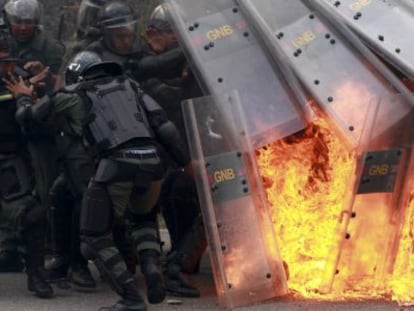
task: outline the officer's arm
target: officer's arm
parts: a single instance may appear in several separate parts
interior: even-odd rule
[[[87,116],[87,112],[88,110],[86,105],[80,96],[74,93],[64,93],[60,92],[62,93],[57,93],[53,101],[54,102],[53,107],[55,114],[64,114],[66,118],[69,122],[72,129],[74,133],[78,135],[82,135],[85,120]]]
[[[177,129],[173,123],[169,120],[168,120],[166,112],[148,95],[144,94],[142,98],[147,114],[149,122],[154,131],[156,135],[158,140],[173,157],[176,162],[182,166],[186,166],[190,162],[190,158],[185,144]]]
[[[153,77],[159,76],[167,71],[175,68],[186,61],[184,54],[180,48],[176,48],[161,54],[157,55],[149,55],[144,57],[137,61],[132,61],[128,62],[125,66],[125,70],[130,72],[133,78],[138,81],[144,80]]]
[[[36,101],[36,104],[31,97],[27,95],[18,95],[16,98],[16,104],[17,108],[15,117],[16,117],[17,122],[23,125],[27,122],[35,121],[36,122],[41,122],[49,113],[52,107],[52,103],[49,96],[44,96]]]
[[[52,74],[54,75],[58,75],[63,62],[63,60],[65,52],[65,46],[61,43],[55,40],[49,40],[49,42],[47,45],[45,53],[46,53],[46,64],[43,64],[49,67]]]

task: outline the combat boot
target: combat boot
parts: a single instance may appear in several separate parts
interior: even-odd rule
[[[166,294],[166,290],[162,271],[160,261],[160,256],[157,251],[151,250],[146,250],[139,253],[141,265],[141,270],[146,282],[147,291],[147,295],[148,301],[152,304],[156,304],[160,303],[165,300]]]
[[[28,290],[35,293],[35,295],[41,298],[51,298],[53,295],[53,291],[52,287],[48,284],[41,274],[41,272],[37,269],[29,270],[28,268],[27,273],[27,284]]]
[[[58,255],[54,255],[50,260],[46,261],[44,272],[45,278],[49,281],[56,281],[64,279],[66,280],[69,267],[69,265],[66,259],[62,256]]]
[[[203,224],[200,214],[194,221],[191,227],[180,240],[178,244],[177,249],[168,256],[166,266],[165,280],[167,291],[174,295],[185,297],[199,297],[200,293],[198,289],[191,285],[184,273],[194,273],[198,272],[201,259],[207,245]]]
[[[69,275],[69,280],[75,285],[81,288],[82,289],[95,289],[96,287],[96,283],[92,276],[86,261],[81,263],[80,262],[72,263]]]
[[[36,296],[43,298],[51,298],[53,294],[53,288],[48,284],[43,275],[44,271],[44,227],[43,223],[38,223],[38,224],[26,227],[23,235],[24,235],[26,249],[25,260],[26,272],[28,277],[27,282],[27,286],[29,291],[35,292]]]
[[[123,299],[119,301],[115,304],[113,306],[105,307],[100,308],[99,311],[146,311],[147,309],[146,305],[143,299],[139,294],[135,285],[134,282],[130,282],[122,285],[122,293],[121,295]]]
[[[166,265],[165,278],[165,283],[167,291],[171,294],[177,296],[195,298],[200,297],[200,291],[195,287],[191,283],[183,272],[181,267],[182,263],[185,259],[185,255],[181,253],[173,253],[168,257]]]

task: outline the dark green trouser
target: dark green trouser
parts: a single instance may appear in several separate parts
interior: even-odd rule
[[[120,219],[124,219],[125,212],[128,208],[128,213],[133,213],[135,217],[132,224],[127,224],[128,230],[132,230],[131,234],[136,244],[139,255],[149,249],[159,254],[160,252],[160,246],[156,229],[152,223],[145,221],[144,215],[150,213],[157,202],[160,190],[161,181],[150,182],[146,187],[136,188],[134,182],[117,182],[106,184],[93,182],[89,189],[94,189],[100,193],[95,196],[93,192],[87,192],[85,202],[89,200],[91,207],[90,211],[96,214],[91,216],[100,217],[96,215],[98,206],[104,206],[106,201],[112,206],[114,217]],[[122,258],[118,250],[114,245],[110,228],[94,233],[94,228],[89,229],[82,226],[82,251],[85,257],[92,259],[98,267],[105,272],[111,281],[118,293],[125,298],[124,287],[133,281],[132,276],[128,271],[125,262]],[[82,213],[82,218],[86,219],[89,208],[84,206]],[[93,207],[92,206],[98,200],[105,200]],[[139,218],[138,214],[143,216],[143,221]],[[84,219],[80,221],[84,224]],[[106,192],[107,198],[104,198]]]
[[[154,216],[153,210],[158,200],[161,187],[161,181],[153,181],[149,187],[140,188],[131,183],[126,182],[122,183],[114,183],[108,187],[108,193],[112,200],[114,208],[115,216],[118,219],[124,219],[126,209],[128,209],[128,214],[134,215],[134,221],[132,222],[126,218],[128,232],[131,234],[138,254],[142,251],[150,249],[158,253],[161,253],[160,245],[158,238],[158,227]]]

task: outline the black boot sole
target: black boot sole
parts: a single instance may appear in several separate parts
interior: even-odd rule
[[[36,290],[33,286],[29,285],[28,288],[29,291],[34,293],[37,297],[44,299],[48,299],[53,297],[53,290],[46,292],[41,292]]]
[[[131,306],[125,305],[121,303],[118,303],[113,306],[109,307],[102,307],[98,310],[101,311],[147,311],[147,308],[144,302]]]
[[[170,295],[178,297],[195,298],[199,298],[200,294],[199,290],[195,288],[185,287],[179,281],[171,280],[166,280],[166,287],[167,291]]]
[[[147,295],[148,302],[151,304],[158,304],[164,301],[166,297],[167,292],[161,275],[157,273],[153,273],[153,274],[146,275]]]

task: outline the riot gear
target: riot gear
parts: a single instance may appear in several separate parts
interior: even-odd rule
[[[105,188],[100,184],[95,182],[86,190],[84,197],[85,197],[84,208],[81,212],[82,212],[80,228],[81,233],[90,235],[94,236],[99,235],[103,235],[109,233],[111,229],[113,218],[112,211],[112,207],[109,195]]]
[[[98,21],[99,13],[100,9],[106,4],[107,0],[83,0],[80,5],[78,12],[77,19],[77,24],[76,29],[78,38],[81,38],[89,36],[97,36],[99,33]]]
[[[72,88],[89,100],[91,114],[85,136],[99,158],[97,169],[89,188],[90,200],[85,200],[82,212],[82,251],[85,257],[92,259],[105,274],[116,290],[124,298],[121,302],[105,310],[145,310],[145,306],[139,296],[138,292],[131,292],[130,284],[132,279],[119,252],[113,245],[112,239],[104,232],[111,215],[106,212],[103,220],[95,221],[99,212],[94,206],[96,189],[100,189],[109,195],[106,199],[114,211],[114,221],[124,221],[123,216],[127,214],[127,228],[130,233],[146,280],[148,302],[159,303],[164,300],[166,292],[161,271],[159,258],[161,250],[153,215],[153,209],[159,197],[164,168],[159,155],[158,143],[165,143],[167,148],[177,157],[177,161],[183,165],[189,163],[188,155],[176,147],[182,145],[175,134],[176,129],[171,126],[160,106],[141,91],[138,84],[124,76],[120,66],[113,62],[99,62],[88,66],[80,72],[81,82]],[[106,196],[98,193],[99,201]],[[98,205],[102,207],[102,202]]]
[[[39,4],[37,0],[10,0],[5,4],[4,8],[7,15],[7,20],[11,23],[18,23],[31,22],[35,24],[39,24],[41,17],[41,9]]]
[[[103,8],[99,18],[99,23],[103,36],[104,42],[107,48],[120,55],[126,55],[132,52],[136,38],[136,32],[137,19],[132,9],[126,4],[122,2],[115,1],[110,3]]]
[[[25,256],[25,264],[27,276],[27,283],[29,291],[33,291],[38,297],[47,298],[53,296],[53,290],[45,280],[41,273],[44,257],[45,210],[32,195],[33,187],[32,173],[27,163],[26,150],[20,127],[15,118],[16,104],[14,98],[5,92],[5,85],[1,84],[0,113],[1,117],[0,136],[0,197],[1,201],[0,216],[0,260],[3,264],[8,262],[9,254],[16,254],[15,260],[18,265],[19,257],[16,251],[16,235],[23,240],[26,249]],[[2,56],[7,56],[8,50],[1,46]],[[8,62],[9,60],[3,58],[2,61]]]
[[[153,11],[149,19],[148,23],[148,27],[153,27],[159,30],[164,31],[171,31],[171,26],[169,21],[167,17],[167,10],[165,5],[158,5]]]
[[[91,111],[94,117],[88,126],[90,135],[88,138],[90,144],[102,150],[114,148],[134,138],[142,138],[150,139],[152,135],[144,113],[141,109],[140,105],[136,105],[138,87],[130,80],[120,78],[109,81],[97,82],[93,89],[86,89],[85,93],[92,103]],[[143,153],[130,154],[130,158],[139,157],[144,157],[148,155]],[[117,101],[123,101],[116,105],[112,104]],[[153,155],[148,154],[149,158]]]
[[[65,73],[65,79],[66,85],[74,84],[82,80],[81,76],[87,67],[95,63],[101,62],[101,59],[99,55],[93,52],[89,51],[84,51],[77,54],[72,60],[67,67]]]
[[[109,28],[115,28],[124,26],[137,23],[137,21],[133,11],[131,7],[126,4],[122,2],[115,1],[110,3],[106,6],[104,8],[99,17],[99,22],[102,27]]]

